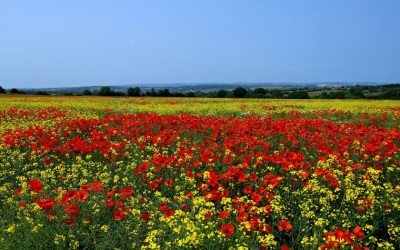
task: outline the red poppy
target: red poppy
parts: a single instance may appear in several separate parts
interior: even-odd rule
[[[364,238],[364,234],[363,233],[362,228],[357,225],[354,229],[353,231],[355,236],[360,240],[362,240]]]
[[[26,202],[22,202],[24,201],[20,202],[20,203],[19,207],[22,208],[26,208]]]
[[[120,209],[114,211],[114,220],[123,220],[126,213],[124,210],[118,210]]]
[[[250,176],[250,181],[256,181],[258,179],[258,175],[256,173],[252,173]]]
[[[287,232],[288,232],[292,229],[292,225],[287,221],[285,220],[281,220],[278,226],[278,228],[281,232],[283,230]]]
[[[44,160],[44,164],[47,165],[51,164],[52,162],[53,161],[49,158],[47,158]]]
[[[170,217],[170,216],[174,215],[174,210],[173,210],[169,208],[168,207],[165,211],[163,217],[164,215],[164,218]]]
[[[21,195],[22,191],[22,189],[20,188],[15,190],[14,191],[14,195],[18,195],[17,196]]]
[[[144,221],[149,221],[150,219],[150,215],[151,215],[150,211],[148,211],[141,214],[141,219]]]
[[[115,188],[107,192],[106,196],[108,197],[106,198],[109,198],[114,195],[116,191]]]
[[[82,201],[80,202],[85,202],[88,197],[88,193],[89,195],[88,191],[84,190],[81,190],[77,191],[76,195],[77,200]]]
[[[123,188],[125,187],[121,187],[120,190],[120,195],[121,199],[125,199],[123,200],[130,198],[133,194],[134,191],[133,188],[129,187]]]
[[[245,187],[243,192],[245,193],[243,194],[248,194],[253,192],[253,188],[252,187],[248,185],[248,186]]]
[[[71,218],[66,218],[64,221],[65,224],[71,226],[72,228],[75,224],[75,220]]]
[[[220,220],[223,220],[231,215],[229,213],[227,210],[222,210],[224,211],[221,211],[218,217]]]
[[[28,189],[31,190],[31,188],[34,192],[39,193],[42,191],[42,184],[39,180],[35,179],[31,180],[29,180],[28,182],[29,186]]]
[[[264,233],[270,233],[272,231],[272,227],[267,224],[268,223],[263,222],[262,224],[261,222],[259,229],[260,227],[260,231]]]
[[[154,182],[152,182],[152,184],[151,182],[149,186],[150,188],[150,189],[154,190],[158,189],[158,184]]]
[[[113,200],[109,198],[110,199],[107,199],[106,203],[105,201],[105,206],[108,208],[112,208],[114,205],[114,201]]]
[[[72,216],[76,217],[77,215],[78,217],[79,210],[78,205],[74,203],[70,204],[64,209],[64,211]]]
[[[238,221],[236,222],[246,222],[248,219],[248,213],[246,212],[241,212],[238,216],[236,220]]]
[[[220,230],[225,236],[229,237],[234,234],[234,228],[235,228],[233,224],[227,223],[228,224],[224,224],[220,226]]]
[[[54,199],[55,198],[37,198],[35,199],[35,203],[36,203],[40,206],[41,210],[49,210],[53,208],[55,204]]]
[[[114,202],[114,205],[118,207],[123,207],[124,205],[122,201],[121,201],[118,200]]]
[[[281,248],[281,250],[290,250],[290,248],[284,245],[282,245]]]
[[[102,182],[97,181],[93,181],[90,183],[91,191],[96,192],[103,192],[103,186]]]

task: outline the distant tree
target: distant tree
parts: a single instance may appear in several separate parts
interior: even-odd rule
[[[37,95],[50,95],[47,91],[41,90],[37,91],[34,93]]]
[[[170,91],[167,89],[162,89],[164,90],[159,90],[158,92],[158,96],[165,97],[170,97],[171,95]]]
[[[172,94],[174,97],[186,97],[186,95],[184,93],[180,92],[176,92]]]
[[[239,87],[233,90],[233,96],[237,98],[243,98],[248,92],[245,88],[241,87]]]
[[[254,94],[260,94],[264,95],[268,93],[267,92],[264,88],[256,88],[251,92]]]
[[[279,90],[277,89],[273,89],[269,91],[269,95],[273,98],[281,98],[283,97],[283,93]]]
[[[158,96],[157,91],[156,93],[153,87],[149,92],[148,89],[145,93],[145,96],[150,96],[154,97]]]
[[[1,85],[0,88],[0,93],[6,93],[6,91]]]
[[[365,98],[365,95],[363,93],[363,87],[359,85],[356,85],[354,86],[349,89],[349,93],[354,97],[352,98]]]
[[[126,96],[126,93],[121,91],[111,91],[111,94],[109,95],[114,96]]]
[[[66,92],[62,95],[67,96],[73,96],[73,93],[71,92]]]
[[[82,95],[86,95],[87,96],[92,95],[92,92],[89,90],[87,89],[83,91],[82,94]]]
[[[11,94],[20,94],[20,91],[18,89],[14,88],[13,87],[10,91]]]
[[[127,91],[127,95],[130,96],[140,96],[141,94],[141,89],[138,87],[134,87],[136,88],[129,87]]]
[[[225,98],[227,95],[227,91],[223,89],[219,90],[217,93],[217,97],[220,98]]]
[[[288,96],[289,99],[308,99],[310,98],[307,91],[293,91],[289,93]]]
[[[103,86],[98,93],[98,95],[103,96],[109,96],[113,95],[113,94],[110,87],[108,86]]]
[[[189,97],[195,97],[195,93],[191,91],[186,94],[188,98]]]

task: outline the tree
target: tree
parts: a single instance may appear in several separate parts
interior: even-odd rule
[[[112,94],[111,88],[108,86],[103,86],[98,93],[100,96],[111,96]]]
[[[243,98],[248,92],[245,88],[241,87],[239,87],[235,89],[234,88],[233,93],[234,97],[239,98]]]
[[[140,96],[141,94],[141,89],[138,87],[134,87],[136,88],[129,87],[127,91],[128,96]]]
[[[47,91],[41,90],[37,91],[34,93],[37,95],[50,95]]]
[[[6,93],[6,91],[1,85],[0,88],[0,93]]]
[[[167,89],[163,89],[165,90],[159,90],[158,92],[158,96],[165,97],[170,97],[171,95],[170,91]]]
[[[251,92],[254,94],[260,94],[264,95],[268,93],[267,92],[264,88],[256,88]]]
[[[307,91],[293,91],[288,94],[288,98],[291,99],[309,99],[309,96]]]
[[[227,95],[227,91],[222,89],[217,92],[217,97],[220,98],[225,98]]]
[[[10,91],[11,94],[20,94],[20,91],[18,89],[14,88],[13,87]]]
[[[195,93],[191,91],[190,90],[187,94],[187,97],[195,97]]]
[[[86,89],[86,91],[85,89],[82,93],[82,95],[86,95],[89,96],[87,95],[92,95],[92,92],[91,91]]]

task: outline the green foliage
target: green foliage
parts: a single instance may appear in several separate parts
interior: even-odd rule
[[[243,98],[248,92],[245,88],[241,87],[239,87],[233,90],[233,96],[236,98]]]
[[[217,97],[220,98],[225,98],[227,95],[227,91],[222,89],[217,92]]]
[[[83,95],[89,96],[87,95],[92,95],[92,92],[89,90],[85,90],[82,92],[82,96]]]
[[[141,96],[141,89],[138,87],[134,87],[136,88],[129,87],[127,91],[127,95],[130,96]]]
[[[308,99],[310,98],[307,91],[293,91],[288,94],[288,98],[291,99]]]
[[[1,85],[0,88],[0,93],[6,93],[6,91]]]
[[[39,90],[34,93],[37,95],[50,95],[47,91],[41,90]]]

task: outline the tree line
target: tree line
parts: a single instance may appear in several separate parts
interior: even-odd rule
[[[400,84],[386,84],[388,85],[368,86],[357,85],[349,87],[325,88],[327,89],[315,88],[310,89],[308,88],[300,89],[296,88],[288,89],[280,89],[276,88],[272,89],[264,88],[258,88],[250,89],[242,87],[238,87],[232,90],[221,89],[216,91],[198,91],[178,92],[180,91],[171,92],[168,88],[156,90],[153,88],[149,90],[143,91],[138,87],[129,87],[126,92],[113,90],[108,86],[104,86],[95,91],[85,90],[80,93],[64,92],[63,95],[83,95],[87,96],[91,95],[106,96],[125,96],[138,97],[142,96],[157,97],[199,97],[222,98],[262,98],[285,99],[372,99],[391,99],[400,100]],[[21,94],[26,94],[24,91],[13,88],[7,91],[0,86],[0,93]],[[38,90],[32,94],[41,95],[50,95],[50,93],[44,90]]]

